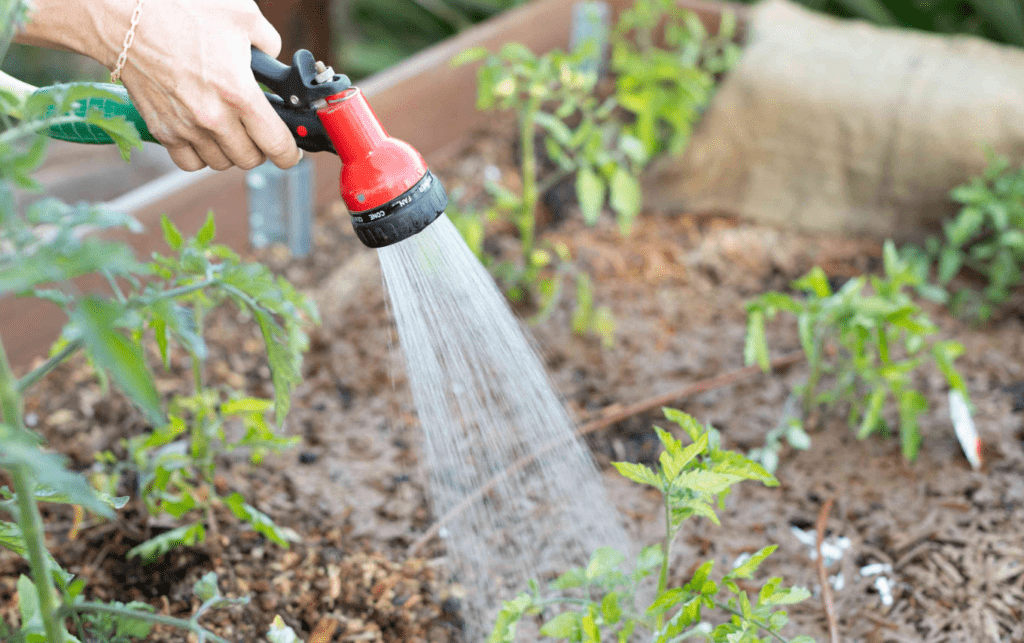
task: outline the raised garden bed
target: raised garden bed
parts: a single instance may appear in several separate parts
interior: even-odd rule
[[[225,594],[252,596],[250,605],[228,609],[207,621],[221,636],[257,641],[276,612],[297,630],[323,641],[461,641],[459,598],[467,589],[446,583],[444,541],[434,538],[411,556],[409,549],[434,521],[419,464],[422,442],[373,253],[357,242],[335,193],[336,170],[325,161],[317,166],[323,191],[312,255],[296,261],[272,248],[257,256],[317,297],[325,320],[315,334],[286,431],[303,439],[299,447],[256,468],[242,459],[226,462],[217,484],[242,494],[277,522],[295,529],[304,540],[285,551],[240,526],[226,509],[218,511],[219,533],[210,547],[181,549],[146,568],[124,554],[148,536],[137,506],[128,506],[117,523],[87,523],[73,539],[71,510],[49,509],[50,549],[69,570],[86,578],[92,597],[149,600],[163,613],[187,617],[196,606],[189,588],[205,571],[218,571]],[[985,450],[985,468],[972,472],[951,431],[940,374],[931,372],[918,383],[934,409],[923,420],[924,443],[917,463],[904,463],[897,440],[856,441],[843,421],[823,416],[809,451],[783,454],[777,490],[742,484],[722,514],[722,527],[698,522],[684,530],[672,564],[673,581],[684,581],[708,557],[728,567],[742,554],[776,541],[781,546],[760,573],[812,588],[820,587],[807,539],[826,501],[835,499],[825,539],[841,554],[829,567],[839,627],[845,641],[998,641],[1024,638],[1024,433],[1019,412],[1024,406],[1024,316],[1012,307],[987,327],[972,327],[933,307],[943,335],[960,340],[968,348],[961,361]],[[595,299],[610,307],[619,329],[612,347],[571,334],[569,306],[562,306],[533,330],[566,404],[583,421],[612,416],[624,407],[743,367],[744,302],[767,289],[779,289],[817,264],[836,282],[879,268],[879,240],[793,233],[714,216],[645,210],[625,240],[609,217],[585,227],[570,204],[568,220],[551,224],[543,234],[568,246],[576,263],[594,277]],[[28,420],[82,468],[99,452],[146,427],[145,418],[120,397],[103,398],[83,361],[75,360],[56,371],[27,403]],[[728,447],[743,450],[759,446],[778,422],[791,389],[806,373],[796,363],[771,375],[753,375],[676,400],[672,404],[719,428]],[[452,101],[451,111],[465,115],[464,138],[445,143],[443,126],[391,130],[418,145],[451,192],[473,196],[486,167],[514,174],[512,127],[500,120],[481,127],[482,118]],[[660,535],[658,500],[610,471],[610,460],[650,461],[657,454],[653,412],[621,420],[587,437],[632,536],[646,544]],[[210,347],[215,379],[260,395],[270,394],[268,366],[255,357],[261,341],[251,323],[223,310],[211,316]],[[224,190],[224,209],[214,206],[229,241],[239,245],[245,234],[230,224],[245,221],[231,195],[245,201],[231,173],[200,178],[193,186],[195,210],[205,213],[204,190]],[[790,609],[791,631],[827,640],[827,622],[818,597]],[[0,550],[0,618],[13,619],[14,581],[28,566],[8,552]],[[781,353],[799,348],[796,326],[787,322],[771,326],[772,346]],[[520,13],[549,25],[569,3],[546,2]],[[159,385],[162,393],[186,392],[185,364],[179,362]],[[378,113],[400,102],[383,91],[373,99]],[[467,44],[462,41],[430,54],[440,62]],[[152,640],[180,641],[180,633],[158,629]],[[437,64],[435,84],[458,73]],[[492,247],[501,255],[509,236],[497,233]],[[476,38],[502,37],[486,30]]]

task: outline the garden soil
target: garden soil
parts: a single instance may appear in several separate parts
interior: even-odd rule
[[[469,589],[447,581],[445,541],[435,537],[413,556],[409,546],[434,523],[421,462],[421,439],[374,253],[359,246],[340,204],[320,212],[313,256],[295,261],[273,248],[260,257],[317,298],[325,315],[304,364],[305,377],[283,430],[299,438],[298,447],[254,465],[242,455],[227,457],[216,480],[220,493],[242,492],[252,504],[302,537],[286,551],[246,529],[224,507],[213,511],[217,526],[203,546],[181,548],[147,567],[124,556],[132,546],[175,523],[146,519],[134,501],[111,523],[88,518],[75,535],[70,509],[46,506],[49,545],[63,565],[88,581],[87,595],[101,599],[149,601],[159,612],[187,618],[198,605],[190,587],[204,572],[217,571],[223,593],[252,601],[203,617],[211,629],[230,640],[259,641],[276,613],[309,641],[462,641],[460,599]],[[959,362],[972,397],[985,460],[981,471],[971,470],[953,434],[941,374],[929,371],[917,379],[932,405],[923,422],[924,443],[917,463],[905,463],[895,437],[856,441],[843,418],[816,417],[809,451],[784,451],[775,489],[744,482],[728,500],[719,525],[694,521],[681,534],[672,563],[672,581],[683,582],[701,561],[714,557],[720,570],[771,542],[780,546],[760,571],[812,589],[815,597],[790,609],[789,636],[802,632],[827,641],[827,627],[812,545],[814,525],[825,502],[836,500],[827,521],[828,573],[843,642],[1024,641],[1024,307],[1018,299],[988,326],[973,326],[934,309],[943,337],[956,338],[967,346]],[[611,219],[586,228],[557,192],[546,212],[545,238],[567,244],[577,266],[592,275],[597,303],[609,306],[618,325],[613,348],[571,334],[569,301],[532,329],[565,404],[583,422],[632,404],[743,367],[744,301],[768,289],[780,289],[817,263],[837,282],[880,266],[878,241],[787,232],[728,219],[667,212],[643,212],[627,240],[620,237]],[[51,444],[87,471],[97,450],[119,447],[119,439],[147,430],[144,419],[119,396],[105,396],[82,360],[76,360],[56,371],[29,399],[26,412]],[[716,426],[728,448],[751,449],[777,424],[790,392],[806,373],[800,364],[771,375],[756,375],[672,404]],[[670,427],[654,412],[623,421],[587,437],[629,531],[644,544],[656,541],[661,529],[658,496],[616,476],[611,460],[653,461],[659,448],[651,424]],[[232,309],[210,315],[210,378],[257,395],[272,393],[256,325]],[[482,133],[449,161],[433,165],[462,205],[480,198],[479,177],[487,173],[515,183],[507,131]],[[0,554],[0,616],[16,620],[15,580],[28,566],[7,552]],[[769,326],[769,343],[775,356],[799,349],[794,322],[784,318]],[[176,354],[171,372],[157,375],[164,395],[187,392],[184,356]],[[510,257],[511,236],[495,223],[488,250]],[[181,641],[185,635],[158,627],[152,641]]]

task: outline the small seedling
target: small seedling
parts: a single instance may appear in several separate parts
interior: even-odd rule
[[[616,96],[618,104],[634,118],[625,127],[625,132],[642,143],[646,157],[651,158],[664,151],[678,155],[685,150],[694,124],[711,98],[716,76],[731,69],[739,59],[740,48],[735,43],[736,19],[734,14],[724,10],[717,34],[709,34],[696,14],[681,8],[672,0],[640,0],[621,14],[612,35],[612,68],[616,75]],[[660,34],[663,45],[657,46]]]
[[[98,457],[108,465],[108,474],[94,476],[94,483],[115,494],[122,473],[130,471],[138,478],[138,491],[152,518],[166,513],[179,520],[197,514],[203,518],[153,537],[128,553],[150,562],[178,545],[193,545],[203,541],[208,530],[216,530],[212,509],[220,503],[275,543],[285,546],[296,535],[275,525],[267,516],[245,502],[237,493],[221,499],[214,483],[217,456],[239,450],[247,450],[255,464],[268,452],[279,452],[296,442],[276,435],[267,417],[272,411],[279,422],[287,411],[291,390],[300,382],[299,363],[308,341],[302,329],[305,319],[316,319],[315,307],[284,280],[274,277],[263,265],[243,263],[230,249],[212,243],[215,233],[212,214],[194,238],[186,238],[167,218],[163,219],[165,238],[174,255],[155,255],[147,270],[156,277],[145,286],[153,293],[179,293],[172,299],[161,298],[152,305],[139,307],[140,322],[136,332],[152,331],[164,367],[171,366],[172,340],[180,347],[190,363],[193,380],[193,393],[175,397],[168,406],[168,420],[148,434],[128,438],[122,446],[129,456],[123,461],[108,451]],[[230,302],[251,315],[263,333],[275,386],[275,400],[252,398],[226,388],[209,387],[204,380],[204,363],[208,352],[203,337],[203,320],[212,308]],[[126,302],[134,301],[131,295],[118,294]],[[229,438],[232,427],[240,436]]]
[[[664,449],[655,468],[624,462],[614,463],[620,473],[631,480],[658,490],[662,494],[666,525],[664,541],[644,548],[631,571],[622,568],[626,556],[610,547],[596,550],[585,568],[571,569],[550,584],[543,593],[537,583],[513,600],[505,602],[487,642],[492,643],[514,643],[517,623],[525,616],[539,616],[545,621],[539,633],[557,640],[592,643],[608,640],[628,641],[640,634],[655,643],[669,643],[697,637],[717,643],[752,642],[774,640],[786,642],[781,633],[789,618],[779,607],[800,602],[811,596],[805,588],[783,588],[781,578],[772,578],[762,585],[754,601],[737,581],[749,581],[762,563],[778,546],[772,545],[755,552],[714,581],[713,577],[714,559],[701,564],[685,585],[668,587],[672,544],[686,519],[702,517],[719,524],[715,506],[721,508],[733,485],[745,480],[755,480],[774,487],[778,480],[756,463],[732,451],[722,449],[718,432],[710,427],[703,427],[690,416],[674,409],[664,409],[666,417],[677,424],[692,441],[687,447],[670,433],[655,427]],[[658,574],[657,593],[648,607],[637,606],[639,584],[654,572]],[[703,619],[706,611],[718,612],[720,625],[713,625]],[[812,643],[813,638],[799,635],[789,643]]]
[[[834,292],[825,273],[818,267],[792,284],[802,297],[776,292],[765,293],[749,303],[745,357],[747,364],[759,364],[767,373],[769,361],[765,324],[783,310],[797,317],[800,341],[811,373],[797,392],[802,401],[804,421],[822,404],[831,409],[848,404],[849,422],[861,440],[877,432],[889,433],[889,426],[898,426],[904,457],[915,460],[921,441],[918,418],[928,409],[927,399],[915,386],[916,374],[930,362],[939,368],[949,385],[968,399],[965,382],[952,363],[965,350],[958,342],[932,339],[939,329],[906,291],[921,282],[918,275],[908,262],[900,258],[891,240],[884,246],[884,276],[856,277]],[[895,406],[895,421],[888,420],[887,404],[891,400]],[[824,388],[824,378],[831,378],[831,387]]]
[[[988,166],[983,173],[951,191],[951,199],[963,205],[955,219],[945,223],[943,237],[929,237],[923,249],[909,245],[901,249],[902,256],[912,262],[922,281],[921,294],[940,303],[948,301],[956,312],[974,316],[983,321],[989,318],[998,306],[1006,302],[1014,290],[1024,283],[1024,165],[1013,167],[1007,158],[989,154]],[[980,292],[967,288],[960,289],[950,297],[948,293],[952,280],[966,267],[982,278],[985,284]],[[934,264],[935,268],[935,284],[928,280]]]

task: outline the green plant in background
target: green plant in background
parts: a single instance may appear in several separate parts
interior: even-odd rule
[[[316,313],[309,302],[262,266],[243,262],[226,248],[212,244],[215,231],[212,219],[190,240],[165,222],[165,234],[175,254],[140,265],[126,245],[92,233],[139,229],[138,223],[126,215],[84,203],[73,206],[45,197],[20,213],[15,211],[13,189],[39,190],[31,174],[43,162],[48,144],[42,133],[53,125],[83,122],[102,127],[126,155],[141,144],[135,127],[120,117],[106,118],[98,109],[81,116],[66,116],[73,103],[97,96],[116,101],[116,97],[87,86],[68,86],[51,93],[21,98],[0,90],[0,296],[40,297],[61,306],[69,320],[49,359],[19,379],[15,377],[0,340],[0,467],[12,486],[0,488],[0,545],[26,558],[32,574],[17,581],[22,623],[17,630],[0,629],[2,640],[55,643],[63,641],[120,641],[147,635],[149,624],[160,623],[181,627],[205,639],[223,641],[198,624],[198,613],[188,620],[161,616],[141,604],[98,603],[83,600],[84,580],[73,578],[47,553],[38,502],[73,504],[102,517],[109,517],[129,499],[93,489],[84,476],[66,467],[65,458],[47,449],[42,438],[23,423],[23,395],[57,366],[76,353],[85,352],[104,386],[111,382],[139,407],[153,427],[152,434],[137,439],[131,465],[159,480],[145,492],[147,503],[166,511],[179,510],[191,491],[185,483],[209,484],[215,454],[242,446],[257,453],[286,444],[270,430],[263,413],[271,409],[281,421],[298,380],[301,356],[307,341],[301,326]],[[275,392],[274,402],[212,392],[202,382],[202,362],[207,350],[202,338],[202,314],[220,301],[232,301],[253,316],[265,339]],[[196,394],[179,398],[167,409],[154,384],[143,343],[149,332],[166,363],[171,340],[191,357]],[[234,513],[271,537],[281,533],[241,498],[233,495],[222,500]],[[20,1],[0,0],[1,55],[24,11]],[[74,280],[85,275],[103,275],[109,282],[112,296],[79,292]],[[226,603],[216,590],[215,578],[195,588],[206,610]],[[244,437],[228,440],[224,417],[241,416]],[[178,458],[162,459],[175,436],[187,434]],[[18,114],[17,124],[6,114]]]
[[[789,618],[779,607],[804,601],[811,593],[803,588],[783,588],[781,578],[772,578],[761,586],[754,600],[739,583],[751,579],[761,563],[777,548],[774,544],[742,559],[716,581],[712,577],[714,559],[701,564],[683,586],[669,587],[668,576],[672,544],[686,520],[702,516],[719,525],[715,505],[721,506],[734,485],[744,480],[755,480],[774,487],[779,482],[758,464],[734,452],[722,449],[718,432],[710,427],[703,427],[690,416],[674,409],[663,409],[667,418],[679,425],[693,443],[686,446],[667,431],[654,427],[664,448],[656,468],[625,462],[614,463],[619,472],[629,479],[658,490],[662,494],[666,525],[664,541],[643,549],[632,572],[623,570],[624,555],[610,547],[595,551],[586,569],[571,569],[552,582],[546,593],[534,582],[531,591],[503,604],[488,643],[514,643],[517,624],[525,616],[540,615],[545,619],[540,634],[558,640],[593,643],[611,639],[624,642],[647,630],[654,643],[672,643],[693,637],[720,643],[751,643],[774,640],[786,642],[781,633]],[[637,607],[637,590],[642,580],[657,572],[657,593],[649,606]],[[721,623],[715,626],[704,620],[705,611],[714,611]],[[799,635],[789,643],[809,643],[814,639]]]
[[[1015,168],[1007,158],[990,154],[988,165],[984,173],[951,191],[951,198],[963,206],[955,218],[945,223],[943,237],[929,237],[923,249],[910,245],[901,248],[901,255],[913,264],[921,281],[921,294],[940,303],[949,301],[954,311],[975,316],[982,320],[988,319],[997,307],[1008,300],[1012,292],[1024,282],[1024,165]],[[948,291],[951,282],[965,267],[980,275],[986,284],[981,293],[969,288],[958,289],[950,298]],[[936,269],[935,282],[928,281],[934,264]]]
[[[849,405],[849,422],[861,440],[876,432],[889,432],[885,403],[891,399],[896,407],[896,418],[904,456],[909,460],[915,459],[921,442],[918,419],[928,408],[927,399],[914,385],[915,376],[927,363],[935,363],[951,388],[960,392],[966,402],[969,398],[964,381],[953,365],[964,349],[958,342],[932,339],[938,329],[906,290],[921,283],[918,274],[910,263],[900,258],[893,243],[888,240],[884,247],[884,276],[858,277],[850,280],[837,291],[833,290],[824,272],[817,267],[791,285],[804,296],[796,297],[778,292],[768,292],[749,302],[745,358],[748,364],[758,364],[767,372],[769,361],[765,323],[781,311],[793,314],[797,319],[801,345],[808,363],[809,377],[797,392],[802,402],[804,421],[822,404],[831,409],[843,404]],[[831,379],[831,386],[824,387],[826,375]]]
[[[683,152],[689,140],[693,125],[711,98],[716,76],[731,69],[739,59],[740,48],[734,41],[736,34],[736,17],[730,12],[724,11],[717,35],[709,34],[696,14],[678,7],[672,0],[641,0],[622,13],[612,34],[611,68],[616,75],[616,102],[635,119],[625,126],[626,133],[641,141],[648,159],[665,150],[675,155]],[[663,30],[663,46],[656,46],[659,30]]]
[[[612,36],[613,69],[617,74],[616,92],[604,97],[597,95],[594,42],[586,42],[571,53],[554,50],[538,57],[520,43],[508,43],[495,55],[480,47],[464,51],[452,61],[457,65],[483,60],[478,73],[478,110],[510,109],[515,112],[519,128],[518,148],[521,184],[517,193],[491,180],[485,187],[495,200],[488,217],[509,219],[519,231],[521,261],[493,266],[494,274],[508,284],[508,293],[514,301],[533,295],[542,313],[551,309],[562,289],[561,266],[552,271],[554,258],[568,264],[568,253],[554,247],[538,250],[536,240],[536,208],[539,197],[568,177],[574,176],[575,193],[585,222],[594,225],[607,205],[615,213],[621,233],[627,235],[643,204],[639,176],[654,154],[667,150],[678,154],[685,146],[691,127],[709,99],[716,75],[731,66],[739,52],[731,42],[735,23],[731,16],[724,20],[722,32],[711,38],[693,14],[675,8],[669,0],[641,0],[623,14]],[[574,328],[577,332],[596,332],[609,341],[613,324],[608,309],[593,308],[590,280],[580,271],[574,271],[577,295]],[[464,212],[455,223],[477,249],[482,247],[483,225],[469,220],[471,216]],[[538,136],[553,171],[542,177],[542,163],[536,143]],[[657,46],[654,35],[655,25],[665,23],[665,47]]]
[[[888,27],[904,27],[926,31],[951,34],[956,33],[972,34],[1024,48],[1024,6],[1017,0],[966,0],[962,1],[904,0],[797,0],[802,4],[816,10],[844,17],[858,18]],[[742,0],[748,3],[756,0]]]
[[[339,5],[345,15],[338,18],[334,27],[339,44],[337,66],[356,80],[397,64],[423,48],[449,37],[479,22],[520,4],[524,0],[353,0]]]
[[[636,162],[639,143],[615,145],[613,125],[607,119],[615,104],[611,98],[600,104],[593,94],[597,74],[584,72],[579,68],[588,55],[585,47],[570,54],[555,50],[539,57],[518,43],[509,43],[495,56],[480,48],[465,51],[452,62],[459,65],[486,57],[479,73],[478,109],[515,109],[519,126],[521,188],[518,194],[491,180],[485,186],[494,199],[494,206],[486,216],[511,220],[519,231],[520,262],[506,262],[491,268],[497,278],[506,283],[506,291],[514,302],[534,297],[540,313],[535,319],[544,318],[558,301],[564,278],[575,273],[577,296],[574,328],[579,332],[597,332],[608,344],[613,336],[608,309],[593,309],[590,282],[569,268],[569,250],[562,245],[536,248],[536,203],[542,194],[577,170],[577,187],[587,220],[596,220],[605,202],[605,184],[590,163],[600,163],[606,175],[613,177],[611,202],[618,210],[622,225],[627,226],[639,211],[640,190],[635,170],[629,165]],[[544,146],[560,170],[541,181],[535,140],[539,131],[545,132]],[[462,231],[475,230],[477,247],[482,246],[482,223],[456,222]],[[564,120],[574,115],[582,120],[574,132]]]

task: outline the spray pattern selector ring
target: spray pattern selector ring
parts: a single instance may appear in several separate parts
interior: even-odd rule
[[[448,198],[441,182],[428,170],[420,180],[408,190],[382,206],[365,211],[351,213],[352,224],[357,236],[364,245],[373,248],[388,246],[420,232],[441,215],[447,206]]]

